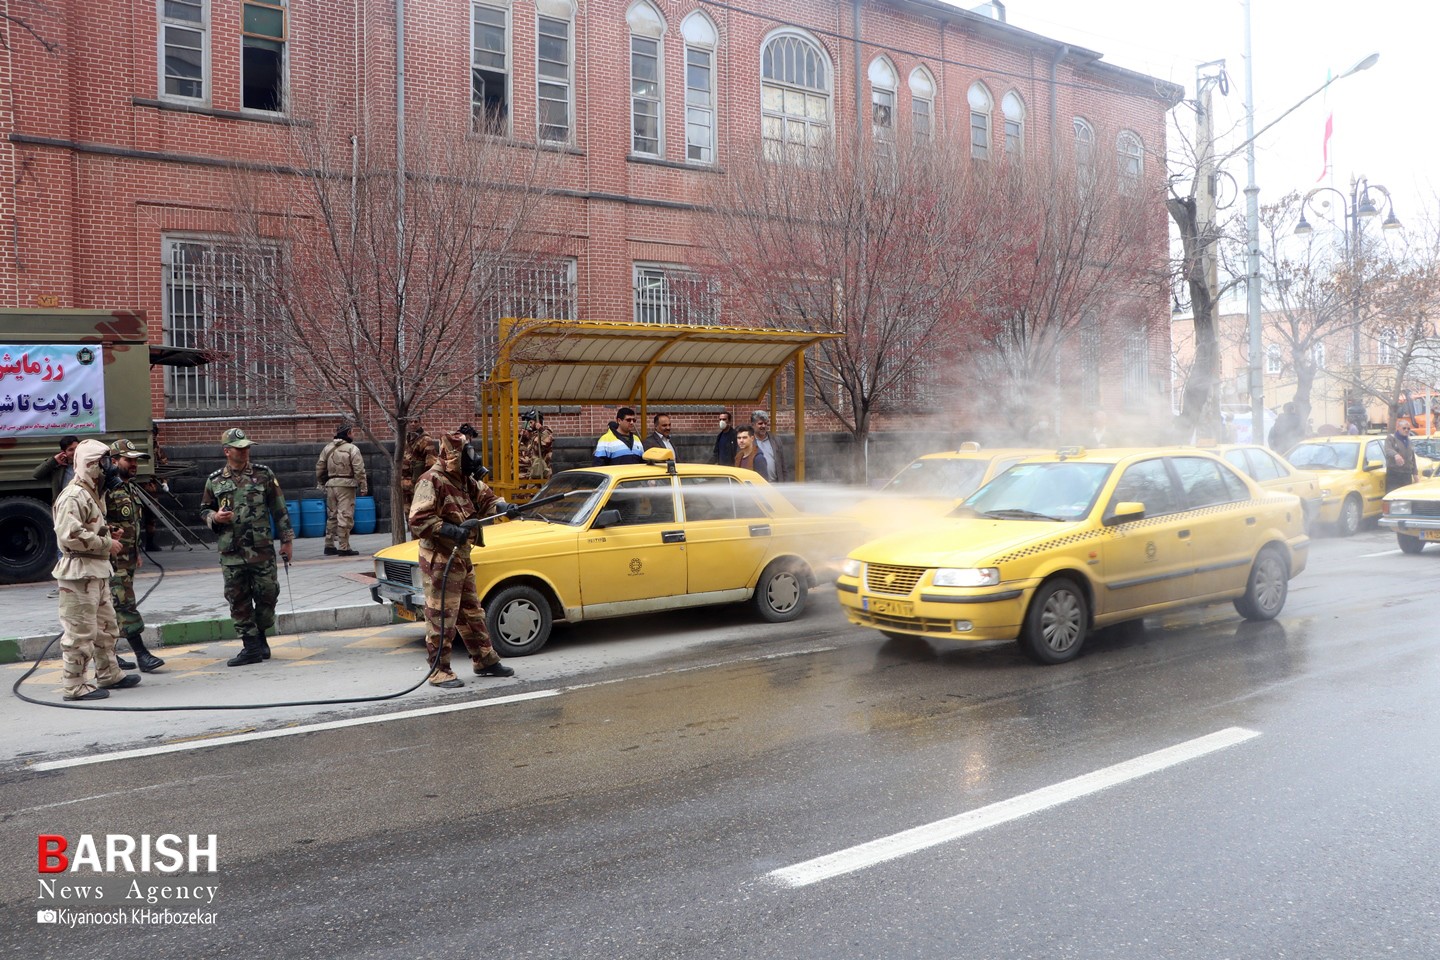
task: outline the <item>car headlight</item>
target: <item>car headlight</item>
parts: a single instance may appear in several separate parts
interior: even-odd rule
[[[933,582],[935,586],[960,587],[975,587],[992,586],[1000,583],[1000,572],[998,568],[990,567],[988,568],[940,568],[936,570]]]
[[[862,562],[853,558],[846,558],[841,567],[841,576],[856,578],[860,577],[863,566]]]
[[[1386,512],[1392,516],[1408,516],[1412,514],[1412,503],[1407,500],[1396,500],[1392,501],[1387,501],[1385,505],[1387,508]]]

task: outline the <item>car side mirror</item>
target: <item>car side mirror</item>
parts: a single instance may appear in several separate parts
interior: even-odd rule
[[[1133,501],[1122,501],[1115,504],[1114,508],[1104,518],[1102,522],[1106,526],[1112,526],[1141,519],[1145,516],[1145,506],[1143,502]]]
[[[611,508],[602,510],[598,514],[595,520],[592,524],[592,529],[603,529],[620,523],[622,518],[619,510]]]

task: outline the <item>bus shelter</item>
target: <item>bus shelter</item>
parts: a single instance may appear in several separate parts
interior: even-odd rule
[[[501,319],[497,362],[479,392],[478,426],[483,453],[492,470],[490,485],[510,502],[524,502],[543,482],[518,476],[520,411],[538,405],[630,406],[639,410],[641,424],[649,423],[647,409],[713,404],[734,408],[768,403],[772,423],[776,421],[777,385],[787,369],[793,373],[796,479],[804,480],[805,446],[804,355],[807,347],[840,334],[739,327],[561,320]]]

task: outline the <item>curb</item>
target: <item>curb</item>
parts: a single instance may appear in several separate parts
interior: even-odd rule
[[[371,604],[276,614],[276,634],[313,632],[383,626],[407,622],[396,618],[392,604]],[[237,639],[232,618],[216,618],[166,623],[147,627],[141,636],[147,644],[157,648]],[[0,640],[0,664],[34,661],[56,636],[55,634]],[[60,658],[60,647],[56,642],[45,659],[56,660]],[[127,646],[122,640],[119,645],[124,653]]]

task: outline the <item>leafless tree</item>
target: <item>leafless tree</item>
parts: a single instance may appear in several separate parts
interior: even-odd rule
[[[61,45],[47,36],[42,27],[38,26],[35,21],[38,16],[50,17],[56,15],[54,8],[40,0],[11,0],[4,11],[0,11],[0,20],[8,29],[0,29],[0,48],[11,49],[13,41],[10,34],[17,31],[27,35],[47,53],[56,53],[61,49]],[[16,7],[23,12],[16,12]]]
[[[498,316],[526,316],[529,312],[506,303],[506,283],[516,269],[547,253],[546,217],[553,210],[556,154],[484,138],[412,137],[404,175],[396,176],[393,141],[370,142],[321,124],[297,126],[287,170],[235,174],[236,241],[244,264],[235,274],[246,287],[250,331],[277,355],[295,358],[304,375],[292,375],[287,386],[299,396],[350,413],[372,442],[392,441],[396,478],[408,424],[472,402],[494,350]],[[400,516],[399,484],[392,484],[392,517]],[[396,542],[404,540],[404,523],[396,521],[391,528]],[[373,432],[383,422],[389,435]]]

